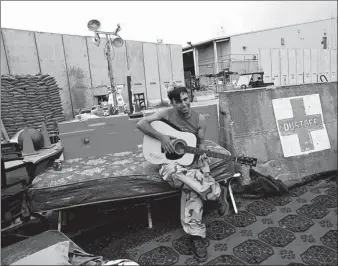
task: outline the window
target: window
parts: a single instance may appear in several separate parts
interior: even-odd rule
[[[285,41],[284,38],[281,38],[281,45],[285,46],[283,45],[285,45]]]

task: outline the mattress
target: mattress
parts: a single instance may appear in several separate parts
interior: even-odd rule
[[[142,148],[138,148],[137,150],[108,154],[99,157],[77,158],[69,160],[65,160],[62,164],[62,171],[55,171],[52,166],[36,177],[33,182],[32,186],[29,190],[29,194],[31,198],[33,212],[64,209],[103,202],[113,201],[178,193],[178,191],[170,187],[166,182],[162,180],[158,172],[160,166],[150,164],[143,158]],[[227,177],[233,174],[233,163],[228,161],[216,158],[211,158],[211,175],[218,181]],[[229,155],[229,152],[212,141],[206,141],[206,148],[210,150],[218,151]]]

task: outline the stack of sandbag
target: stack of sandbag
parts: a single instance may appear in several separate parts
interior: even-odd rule
[[[44,121],[48,132],[57,131],[57,123],[65,120],[59,92],[60,89],[57,84],[54,78],[48,75],[1,75],[1,118],[10,138],[18,131],[25,127],[40,128]]]

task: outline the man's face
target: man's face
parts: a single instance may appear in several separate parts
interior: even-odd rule
[[[173,99],[173,103],[174,109],[175,107],[177,111],[183,114],[185,114],[189,113],[190,109],[190,100],[188,94],[184,92],[183,91],[180,95],[180,99],[182,99],[178,102],[174,100],[176,99]]]

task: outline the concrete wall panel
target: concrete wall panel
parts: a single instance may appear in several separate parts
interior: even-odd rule
[[[160,81],[159,76],[159,72],[157,52],[157,45],[154,43],[143,43],[144,64],[146,81],[147,94],[148,104],[150,106],[154,106],[158,105],[161,101]]]
[[[296,56],[297,74],[296,83],[299,84],[303,84],[304,82],[304,58],[303,49],[296,49]]]
[[[160,78],[161,92],[162,100],[163,100],[168,102],[169,100],[167,96],[167,88],[168,88],[172,85],[173,79],[172,72],[172,68],[170,52],[170,46],[165,44],[158,44],[157,47],[158,58],[159,64],[159,70]]]
[[[87,37],[86,40],[86,44],[88,48],[88,54],[90,66],[92,85],[94,87],[106,86],[110,87],[110,83],[108,73],[108,65],[106,57],[105,59],[104,48],[106,43],[106,39],[105,38],[101,38],[101,42],[99,47],[95,45],[93,41],[93,37]]]
[[[181,45],[170,45],[171,58],[172,68],[173,82],[178,86],[184,86],[185,84],[184,76],[183,61],[182,49]]]
[[[11,74],[16,75],[25,75],[29,74],[34,75],[38,74],[40,71],[39,64],[36,47],[35,43],[34,32],[14,30],[10,29],[2,29],[4,43],[7,55],[9,67]]]
[[[290,85],[294,85],[297,84],[297,69],[296,50],[294,49],[288,49],[288,57],[289,65],[288,63],[289,71],[289,83]]]
[[[127,53],[127,59],[128,65],[131,75],[131,81],[132,89],[133,93],[144,93],[146,97],[146,88],[145,83],[146,85],[145,76],[145,72],[143,60],[143,50],[142,43],[137,41],[132,41],[128,40],[125,42]]]
[[[1,35],[1,41],[0,39],[1,43],[1,74],[9,74],[8,64],[5,52],[4,44],[3,39],[2,32]]]
[[[287,49],[280,49],[280,56],[281,74],[281,85],[288,85],[289,83],[289,78],[288,61],[288,53]]]
[[[280,59],[280,49],[271,49],[271,58],[272,62],[271,64],[272,78],[275,86],[279,86],[281,83],[281,76]]]
[[[127,59],[126,48],[126,41],[125,41],[122,47],[116,48],[118,47],[113,47],[114,51],[114,57],[112,61],[112,65],[113,71],[114,81],[116,85],[123,85],[123,98],[125,103],[128,103],[128,97],[127,78],[128,74],[129,76],[128,69]],[[132,86],[133,84],[133,79],[132,81]]]
[[[83,109],[91,108],[93,104],[93,100],[91,90],[90,91],[91,85],[90,72],[89,67],[87,49],[86,41],[86,37],[63,35],[63,40],[67,65],[68,76],[72,95],[74,109],[78,110]]]
[[[61,89],[60,94],[61,100],[63,107],[65,118],[68,119],[72,117],[72,108],[70,98],[69,87],[67,75],[67,71],[62,40],[62,36],[58,34],[44,33],[36,33],[36,41],[38,49],[41,69],[42,74],[47,74],[55,78],[58,84]]]

